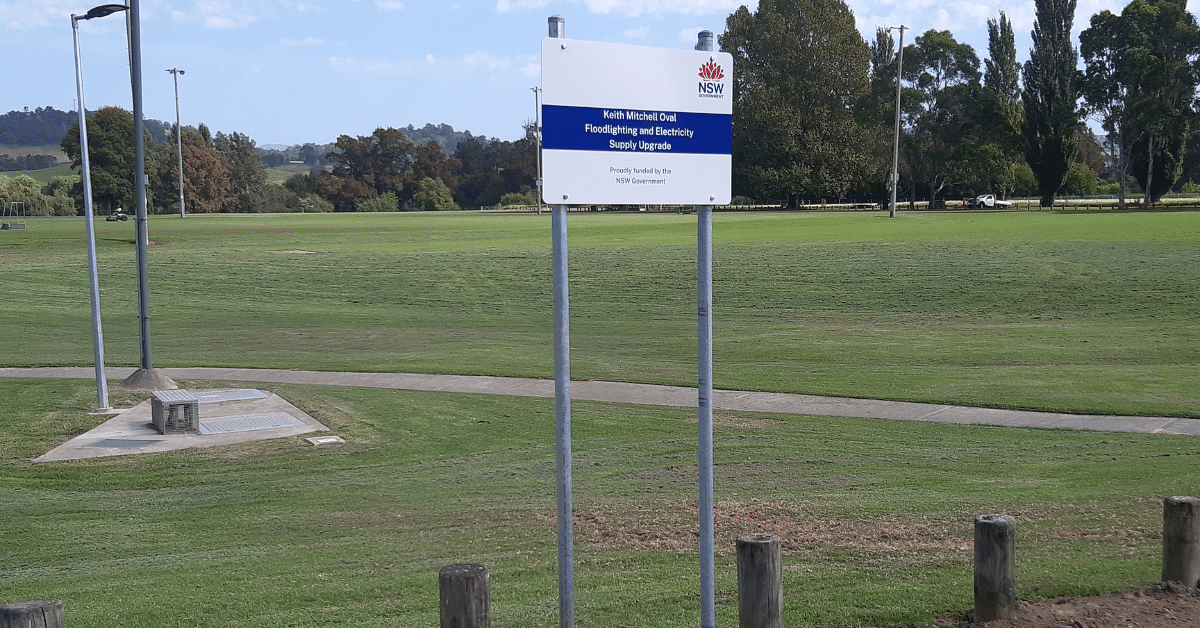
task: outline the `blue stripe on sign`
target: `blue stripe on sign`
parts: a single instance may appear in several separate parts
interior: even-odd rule
[[[652,152],[730,155],[732,151],[732,115],[718,114],[561,106],[557,105],[542,105],[543,149],[627,152]]]

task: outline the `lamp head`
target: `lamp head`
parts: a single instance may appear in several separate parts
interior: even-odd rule
[[[120,11],[128,10],[129,7],[123,4],[104,4],[91,9],[80,19],[93,19],[107,16]]]

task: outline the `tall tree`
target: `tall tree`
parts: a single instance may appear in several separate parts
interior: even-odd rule
[[[121,207],[132,207],[134,200],[134,150],[133,137],[134,123],[132,113],[117,107],[104,107],[93,114],[87,121],[88,147],[93,200],[98,212],[109,213]],[[82,163],[78,124],[76,120],[61,141],[62,150],[72,159],[74,168],[82,168]],[[144,137],[147,155],[153,153],[153,141],[147,132]],[[81,186],[77,195],[82,197]]]
[[[261,160],[253,140],[246,135],[236,132],[226,135],[219,131],[214,138],[214,148],[229,173],[229,185],[223,205],[223,211],[238,213],[249,213],[262,211],[268,194],[267,189],[268,184],[265,164]]]
[[[1071,31],[1077,0],[1035,0],[1036,13],[1029,59],[1023,67],[1024,89],[1022,96],[1025,114],[1023,129],[1026,140],[1026,159],[1038,182],[1042,206],[1051,206],[1078,152],[1080,113],[1076,103],[1080,96],[1076,69],[1078,54],[1072,42]]]
[[[977,177],[971,165],[978,163],[976,128],[976,107],[980,85],[979,58],[970,45],[957,42],[949,31],[929,30],[915,38],[915,42],[905,49],[905,78],[919,98],[917,110],[908,140],[912,146],[908,152],[914,157],[910,163],[914,176],[928,184],[931,198],[935,198],[948,184],[968,182]]]
[[[1005,13],[1001,11],[998,17],[987,20],[989,58],[985,60],[984,86],[996,93],[1002,102],[1016,104],[1020,103],[1020,65],[1017,61],[1017,53],[1013,28]]]
[[[760,0],[754,13],[743,5],[727,18],[726,30],[720,37],[721,49],[734,56],[734,117],[733,156],[735,193],[761,198],[779,198],[794,206],[800,198],[838,198],[846,196],[871,163],[870,136],[854,117],[855,102],[867,89],[871,50],[856,29],[853,14],[843,0]]]
[[[1099,117],[1102,128],[1106,131],[1110,152],[1114,156],[1119,188],[1119,208],[1124,211],[1126,202],[1126,184],[1129,172],[1129,147],[1127,142],[1129,125],[1128,106],[1131,93],[1137,81],[1130,74],[1140,74],[1141,68],[1137,67],[1126,54],[1128,37],[1125,32],[1126,24],[1119,16],[1107,10],[1092,16],[1089,27],[1081,32],[1080,39],[1085,68],[1081,81],[1081,91],[1088,113]]]
[[[1006,195],[1011,192],[1015,184],[1012,173],[1024,148],[1024,139],[1021,133],[1023,113],[1021,104],[1020,65],[1017,60],[1015,37],[1011,23],[1003,11],[998,17],[988,20],[988,47],[989,57],[984,61],[985,67],[981,96],[979,106],[980,135],[985,145],[993,146],[989,150],[999,158],[999,163],[991,164],[987,176],[989,186],[998,186],[1001,193]]]
[[[1132,23],[1128,31],[1142,34],[1129,53],[1146,70],[1142,75],[1142,82],[1130,104],[1129,115],[1138,137],[1131,145],[1132,169],[1145,191],[1144,205],[1156,202],[1177,180],[1181,172],[1189,129],[1195,114],[1195,99],[1200,61],[1200,31],[1195,17],[1186,9],[1186,0],[1134,0],[1122,13],[1122,18]]]
[[[196,213],[211,213],[220,211],[230,184],[230,174],[216,151],[207,145],[203,137],[198,133],[184,133],[182,137],[183,151],[183,169],[185,202],[189,212]],[[178,183],[178,170],[170,169],[172,182]],[[174,146],[169,154],[175,159]]]
[[[1090,27],[1081,34],[1081,48],[1087,65],[1083,81],[1085,101],[1090,111],[1100,116],[1105,129],[1118,144],[1118,173],[1122,181],[1122,205],[1124,199],[1123,178],[1130,168],[1145,190],[1145,204],[1157,201],[1177,180],[1182,169],[1186,140],[1195,111],[1194,96],[1200,77],[1196,68],[1200,60],[1200,27],[1186,7],[1186,0],[1134,0],[1117,16],[1106,10],[1092,17]]]

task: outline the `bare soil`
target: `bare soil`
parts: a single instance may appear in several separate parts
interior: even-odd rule
[[[1012,628],[1200,628],[1200,590],[1169,582],[1157,584],[1143,590],[1123,590],[1090,597],[1059,598],[1033,602],[1020,601],[1013,617],[985,623],[974,623],[968,618],[947,618],[932,624],[919,624],[911,628],[964,628],[969,627]]]

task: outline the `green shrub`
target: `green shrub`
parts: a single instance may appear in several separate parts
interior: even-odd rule
[[[361,202],[356,205],[356,211],[361,212],[394,212],[399,210],[399,204],[398,197],[391,191],[380,196]]]
[[[500,200],[499,205],[504,206],[527,206],[536,205],[537,201],[535,193],[531,191],[527,193],[508,193],[503,195]]]
[[[406,206],[409,209],[420,211],[451,210],[458,210],[462,209],[454,202],[451,192],[444,182],[439,179],[425,178],[421,183],[418,191]]]

